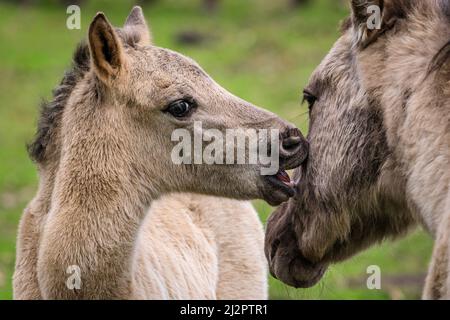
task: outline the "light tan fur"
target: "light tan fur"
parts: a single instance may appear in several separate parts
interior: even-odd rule
[[[181,299],[187,297],[195,299],[267,299],[267,277],[266,262],[263,252],[263,229],[256,212],[248,202],[190,194],[172,194],[154,202],[138,241],[137,247],[149,247],[136,254],[140,269],[135,276],[142,297],[173,299]]]
[[[25,211],[20,225],[14,283],[14,298],[75,299],[214,298],[261,299],[267,297],[265,266],[262,251],[262,228],[255,211],[248,202],[189,194],[169,194],[175,192],[192,192],[241,199],[263,198],[272,203],[281,203],[290,195],[284,188],[276,187],[260,174],[261,165],[174,165],[171,160],[171,132],[179,127],[191,130],[194,119],[222,131],[228,128],[278,128],[286,140],[295,137],[296,145],[282,139],[281,165],[287,169],[300,164],[306,157],[305,143],[293,127],[272,114],[257,108],[227,92],[211,79],[195,62],[174,52],[148,45],[149,36],[140,8],[136,7],[132,12],[124,29],[113,29],[102,13],[98,14],[91,25],[89,33],[91,67],[77,82],[67,99],[59,120],[45,136],[45,154],[39,156],[38,164],[40,179],[38,194]],[[170,102],[187,96],[196,100],[196,108],[188,118],[174,119],[163,110]],[[81,289],[69,289],[66,284],[69,275],[66,271],[69,266],[80,267]]]

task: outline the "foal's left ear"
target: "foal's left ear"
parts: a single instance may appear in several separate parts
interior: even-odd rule
[[[152,43],[152,39],[151,34],[148,27],[141,7],[136,5],[131,11],[124,25],[124,29],[129,31],[134,32],[138,35],[138,43],[142,45],[149,45]]]
[[[123,47],[116,33],[104,14],[100,12],[96,15],[89,28],[89,46],[92,59],[92,63],[97,76],[103,81],[107,83],[111,80],[116,79],[125,66],[125,59]]]
[[[355,33],[355,38],[354,40],[358,47],[365,48],[376,40],[383,33],[394,25],[396,19],[403,17],[407,6],[408,6],[408,1],[398,0],[400,1],[388,0],[351,0],[352,16],[352,22]]]

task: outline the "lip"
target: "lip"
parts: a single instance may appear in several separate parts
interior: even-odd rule
[[[323,277],[328,267],[327,265],[310,265],[301,260],[304,260],[296,258],[298,259],[293,259],[289,265],[287,273],[280,272],[279,274],[274,276],[284,283],[295,288],[310,288],[317,284]]]
[[[293,222],[289,213],[289,207],[292,202],[288,202],[283,204],[274,211],[267,221],[265,241],[265,253],[268,263],[270,272],[273,276],[286,284],[296,288],[309,288],[318,283],[327,270],[329,263],[323,260],[314,262],[306,257],[299,246],[297,234],[293,227]]]
[[[265,185],[263,191],[263,199],[271,205],[273,206],[277,206],[284,202],[289,201],[287,200],[295,195],[295,185],[287,173],[284,169],[280,169],[275,175],[267,176],[262,177]]]
[[[277,206],[287,201],[295,195],[297,186],[295,182],[290,178],[286,171],[287,170],[298,168],[307,160],[308,156],[309,144],[305,139],[301,139],[302,143],[298,148],[298,152],[288,157],[280,157],[280,169],[275,175],[267,176],[263,176],[264,186],[262,191],[263,199],[272,206]]]
[[[296,245],[296,241],[291,233],[286,233],[279,239],[273,240],[268,246],[267,238],[271,238],[266,236],[265,254],[269,265],[269,270],[272,276],[286,284],[295,288],[310,288],[320,281],[328,268],[328,264],[322,262],[314,263],[307,259]]]

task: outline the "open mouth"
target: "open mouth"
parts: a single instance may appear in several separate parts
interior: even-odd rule
[[[294,188],[295,184],[293,180],[292,181],[289,175],[285,170],[282,169],[278,171],[278,172],[275,176],[275,178],[279,180],[279,181],[292,188]]]
[[[269,176],[265,176],[264,178],[267,184],[267,187],[264,193],[264,199],[271,205],[276,206],[286,201],[295,194],[295,183],[291,179],[287,172],[283,169],[280,169],[277,174]]]

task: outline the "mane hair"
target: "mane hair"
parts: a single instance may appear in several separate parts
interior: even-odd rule
[[[53,97],[51,101],[43,101],[41,104],[41,109],[36,132],[34,140],[28,145],[28,152],[30,157],[34,162],[39,163],[45,161],[47,147],[50,142],[55,130],[59,123],[65,106],[74,88],[80,79],[84,77],[85,73],[89,70],[90,66],[89,48],[85,41],[78,44],[76,49],[74,52],[72,66],[68,71],[66,71],[60,83],[53,91]]]
[[[41,163],[45,161],[48,147],[51,142],[57,128],[60,122],[64,109],[73,90],[77,84],[85,75],[90,69],[90,51],[87,43],[84,39],[77,46],[73,54],[72,65],[70,69],[66,71],[60,83],[52,92],[53,98],[49,101],[43,100],[40,106],[40,116],[38,121],[36,134],[32,142],[27,145],[29,157],[36,163]],[[136,30],[130,29],[125,29],[117,28],[116,31],[119,37],[122,41],[125,47],[135,48],[141,37]]]

